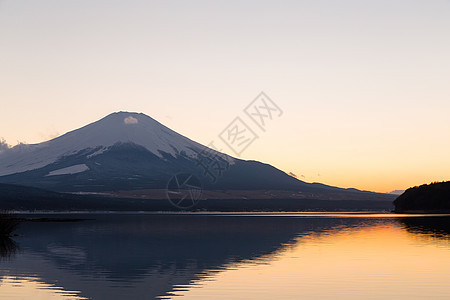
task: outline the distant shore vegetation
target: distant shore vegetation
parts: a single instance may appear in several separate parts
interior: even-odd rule
[[[450,212],[450,181],[444,181],[440,182],[433,182],[429,184],[425,184],[420,186],[416,186],[408,189],[394,201],[395,209],[396,212]]]

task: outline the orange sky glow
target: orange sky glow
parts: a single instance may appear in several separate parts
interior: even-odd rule
[[[283,110],[283,115],[268,122],[266,132],[255,128],[259,138],[239,157],[269,163],[286,172],[293,172],[300,180],[381,192],[388,192],[435,181],[449,180],[450,162],[449,113],[450,109],[450,34],[449,1],[325,1],[228,1],[224,3],[173,1],[91,2],[46,0],[42,1],[0,1],[0,36],[2,40],[0,51],[0,137],[10,144],[42,142],[95,121],[115,111],[135,111],[147,114],[174,130],[205,145],[213,141],[226,153],[236,156],[227,146],[219,143],[218,135],[238,115],[248,122],[243,110],[262,90]]]

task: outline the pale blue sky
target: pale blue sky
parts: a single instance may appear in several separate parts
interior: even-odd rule
[[[94,121],[114,111],[124,110],[144,112],[184,135],[205,144],[212,140],[237,116],[242,114],[242,109],[262,90],[275,100],[284,111],[283,116],[271,124],[266,132],[242,154],[243,158],[261,160],[297,174],[303,180],[382,191],[398,189],[435,180],[449,179],[450,125],[450,0],[412,1],[143,1],[41,1],[0,0],[0,135],[13,145],[18,141],[39,142]]]

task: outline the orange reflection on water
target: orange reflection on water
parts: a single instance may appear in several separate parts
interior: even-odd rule
[[[66,299],[75,300],[88,299],[83,297],[78,296],[79,292],[71,291],[66,291],[60,287],[39,281],[39,279],[31,277],[19,277],[5,276],[0,279],[0,299],[6,299],[10,300],[17,299],[31,299],[35,300],[60,299]]]
[[[298,236],[294,243],[271,255],[260,260],[229,265],[224,271],[199,280],[181,290],[175,289],[174,296],[182,296],[186,299],[262,299],[427,299],[450,299],[450,289],[447,285],[450,281],[450,244],[448,239],[405,229],[401,222],[394,220],[388,222],[374,221],[367,225],[353,228],[343,227],[320,233],[313,233]]]

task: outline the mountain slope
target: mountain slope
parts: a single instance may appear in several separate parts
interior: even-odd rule
[[[98,121],[49,141],[33,145],[20,145],[0,153],[0,183],[17,184],[62,192],[103,192],[152,189],[166,189],[169,181],[175,174],[188,173],[198,178],[204,189],[213,190],[289,190],[308,193],[353,195],[351,199],[372,200],[387,200],[392,198],[381,194],[341,189],[320,184],[309,184],[294,178],[271,166],[260,162],[240,160],[210,149],[175,132],[144,114],[124,112],[111,114]]]
[[[161,158],[164,153],[174,156],[183,153],[190,157],[194,157],[196,152],[202,151],[205,147],[175,132],[144,114],[121,112],[111,114],[100,120],[51,140],[40,144],[26,145],[22,144],[0,153],[0,176],[13,174],[41,168],[55,162],[65,156],[72,156],[82,151],[94,156],[102,153],[112,146],[118,143],[130,143],[140,145],[153,154]]]
[[[394,201],[395,209],[396,212],[450,212],[450,181],[446,182],[439,182],[430,184],[426,184],[408,189]]]

